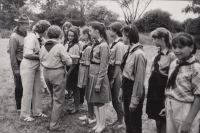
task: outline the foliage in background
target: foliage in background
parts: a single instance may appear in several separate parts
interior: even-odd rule
[[[200,15],[198,18],[192,19],[187,19],[185,22],[184,20],[185,32],[187,32],[194,35],[196,34],[200,34]]]
[[[1,0],[0,3],[1,7],[0,8],[0,29],[12,29],[16,23],[14,20],[16,18],[18,18],[19,14],[19,10],[24,4],[25,6],[25,1],[27,0]]]
[[[181,11],[186,13],[193,12],[195,14],[199,14],[200,16],[200,0],[193,0],[193,1],[192,5],[189,5],[185,7],[185,8]]]
[[[4,29],[1,29],[0,32],[0,38],[9,38],[12,33],[12,31]]]
[[[167,29],[170,29],[171,20],[170,16],[172,15],[165,11],[163,11],[160,9],[154,9],[156,10],[151,10],[145,13],[141,19],[138,19],[138,21],[136,21],[136,26],[141,30],[146,32],[150,32],[154,30],[159,27],[163,27]]]
[[[85,17],[87,22],[92,21],[98,21],[103,23],[107,26],[111,23],[117,21],[117,20],[119,16],[119,15],[114,12],[110,11],[104,6],[98,6],[96,7],[95,7],[92,9],[87,13],[86,17]]]
[[[59,6],[58,8],[54,8],[48,11],[49,10],[46,10],[39,14],[37,14],[38,19],[45,19],[49,21],[53,26],[53,24],[55,25],[62,26],[65,21],[69,21],[74,25],[79,26],[83,26],[85,23],[85,21],[83,17],[81,17],[81,15],[80,11],[75,8],[71,7],[73,8],[65,8],[65,6],[61,6],[63,5]]]

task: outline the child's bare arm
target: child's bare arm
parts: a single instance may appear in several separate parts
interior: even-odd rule
[[[191,125],[193,121],[200,109],[200,95],[195,95],[195,99],[190,110],[188,115],[183,123],[181,130],[181,133],[184,132],[188,132],[189,133],[191,129]]]

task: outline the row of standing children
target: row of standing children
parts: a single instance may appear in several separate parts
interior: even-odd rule
[[[138,29],[134,26],[123,26],[118,22],[112,23],[109,27],[109,35],[115,39],[109,48],[105,27],[102,23],[96,22],[91,22],[89,27],[81,28],[80,36],[86,44],[82,45],[78,42],[78,31],[76,27],[72,27],[68,29],[63,28],[66,33],[64,40],[64,46],[59,43],[59,38],[62,33],[61,29],[57,26],[50,26],[49,22],[41,19],[36,25],[36,29],[25,38],[24,53],[20,70],[22,78],[23,91],[21,116],[26,121],[30,121],[34,120],[30,116],[31,109],[36,116],[47,117],[42,112],[40,96],[38,88],[40,79],[38,59],[44,68],[44,77],[47,85],[51,93],[52,99],[52,111],[50,125],[50,130],[60,130],[59,123],[64,103],[64,90],[62,84],[66,73],[67,79],[67,89],[70,95],[70,89],[73,91],[75,107],[69,111],[70,115],[79,112],[79,104],[84,102],[84,91],[88,106],[89,115],[88,119],[90,123],[96,122],[96,126],[92,128],[89,132],[102,132],[106,130],[105,119],[105,104],[112,100],[113,106],[117,113],[117,120],[113,124],[117,124],[120,128],[123,123],[123,114],[127,133],[142,133],[142,111],[145,94],[144,83],[147,62],[143,48],[139,41]],[[169,31],[164,28],[159,28],[151,33],[155,45],[160,48],[159,53],[154,59],[152,66],[152,72],[150,77],[147,98],[147,105],[146,110],[149,118],[156,120],[157,132],[177,133],[199,132],[199,119],[200,99],[199,95],[200,91],[199,84],[200,79],[199,70],[200,66],[198,60],[195,58],[196,48],[195,42],[192,36],[186,33],[181,33],[172,39]],[[40,50],[39,39],[47,32],[48,39]],[[20,24],[18,29],[26,28],[26,24]],[[17,30],[15,40],[20,35],[24,35]],[[10,52],[12,56],[12,38],[11,36]],[[78,119],[84,120],[88,118],[85,116]],[[162,117],[166,111],[166,119]],[[66,64],[67,74],[64,70]],[[124,108],[124,113],[122,109],[122,101]],[[32,107],[28,104],[32,101]],[[14,75],[18,72],[13,70]],[[128,48],[126,52],[125,44]],[[18,53],[21,49],[17,49]],[[165,130],[165,122],[167,126]],[[95,111],[96,120],[94,116]]]
[[[117,120],[110,124],[113,125],[117,125],[119,128],[123,126],[123,115],[122,102],[118,99],[120,92],[124,91],[124,100],[126,100],[124,107],[124,112],[126,128],[127,132],[141,132],[142,123],[141,119],[144,96],[144,83],[146,67],[146,61],[144,52],[140,43],[139,45],[139,37],[137,29],[135,26],[125,26],[124,28],[120,22],[115,22],[109,25],[109,34],[114,40],[112,44],[108,45],[107,35],[105,26],[101,23],[97,22],[91,22],[89,27],[83,27],[80,31],[80,38],[86,42],[81,51],[81,56],[79,60],[79,69],[78,66],[78,60],[74,60],[74,66],[70,66],[67,73],[67,90],[71,89],[74,94],[74,101],[75,105],[74,109],[69,110],[69,114],[73,114],[79,111],[80,95],[79,90],[86,88],[85,93],[85,97],[87,101],[88,105],[88,110],[89,114],[88,118],[85,116],[78,118],[84,120],[88,120],[90,123],[97,122],[96,126],[89,130],[89,132],[95,131],[96,132],[102,132],[106,129],[105,122],[105,104],[112,100],[113,106],[117,113]],[[68,22],[66,22],[63,28],[63,32],[67,31],[64,40],[64,44],[68,53],[75,58],[75,55],[78,56],[80,50],[78,46],[78,34],[76,29]],[[123,65],[124,72],[122,73],[121,68],[122,63]],[[123,85],[122,82],[122,75],[124,76]],[[124,90],[120,90],[121,85]],[[133,110],[138,110],[136,111],[133,114]],[[92,39],[94,41],[93,46],[92,43]],[[129,112],[129,104],[131,110]],[[95,111],[96,120],[94,116]],[[134,73],[135,70],[138,73]],[[73,69],[70,71],[71,67]]]

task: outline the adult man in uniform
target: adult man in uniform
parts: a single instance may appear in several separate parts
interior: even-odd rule
[[[20,73],[20,64],[23,57],[24,37],[25,38],[27,34],[27,29],[28,31],[31,22],[34,22],[30,20],[26,14],[23,14],[19,16],[19,19],[15,19],[16,22],[17,20],[17,26],[11,36],[9,41],[8,52],[10,54],[11,66],[13,72],[15,85],[15,97],[17,109],[19,112],[21,109],[21,102],[23,91],[23,90]]]

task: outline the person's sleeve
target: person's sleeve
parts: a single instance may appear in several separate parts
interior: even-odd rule
[[[105,76],[106,74],[107,76],[107,72],[109,61],[109,57],[108,59],[109,54],[109,50],[108,46],[104,45],[103,44],[100,48],[100,68],[98,76],[97,81],[95,88],[100,88],[100,87]]]
[[[85,58],[85,65],[88,66],[90,65],[90,59],[91,47],[89,45],[86,49]]]
[[[37,51],[34,51],[35,49],[35,42],[36,44],[35,39],[34,37],[28,37],[30,38],[25,38],[24,43],[24,52],[25,56],[27,54],[33,54],[35,52]]]
[[[73,55],[81,56],[80,55],[80,49],[78,44],[76,44],[73,49]],[[75,59],[73,59],[73,64],[78,64],[79,63],[79,59],[77,58]]]
[[[136,61],[134,67],[134,80],[135,78],[134,82],[132,94],[131,103],[135,105],[136,108],[137,106],[138,105],[141,98],[144,90],[143,91],[145,78],[146,68],[146,60],[143,54],[139,54],[137,55],[136,56]]]
[[[68,54],[65,50],[64,46],[62,44],[59,48],[59,52],[62,62],[66,65],[70,66],[72,64],[72,60]]]
[[[122,60],[123,56],[123,49],[119,44],[116,50],[116,59],[115,64],[117,65],[121,65]]]
[[[20,68],[19,67],[17,61],[16,55],[18,44],[19,43],[15,38],[11,36],[10,40],[9,41],[9,51],[11,62],[11,66],[13,71],[19,71]]]
[[[200,74],[199,69],[200,71],[200,66],[196,69],[195,69],[192,75],[192,80],[191,81],[194,95],[195,94],[196,95],[200,95]]]

